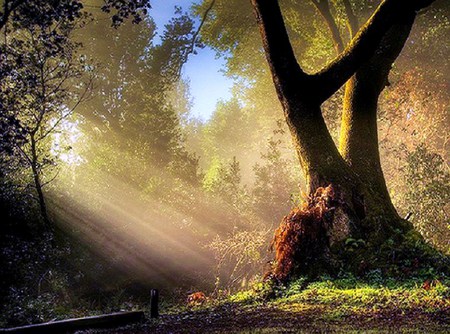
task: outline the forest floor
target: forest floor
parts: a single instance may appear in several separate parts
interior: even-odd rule
[[[428,286],[406,284],[389,287],[382,285],[358,285],[349,288],[346,283],[342,286],[333,282],[322,282],[310,284],[305,288],[300,288],[300,284],[292,286],[277,298],[270,300],[262,300],[259,293],[253,290],[238,293],[222,301],[209,301],[205,305],[173,307],[161,312],[160,318],[146,323],[116,330],[99,331],[103,333],[125,334],[132,333],[450,333],[450,286],[438,281]]]

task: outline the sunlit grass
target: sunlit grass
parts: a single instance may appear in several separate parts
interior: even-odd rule
[[[428,289],[423,288],[421,279],[410,279],[404,282],[391,280],[372,282],[350,279],[335,280],[323,278],[324,279],[308,284],[303,278],[285,287],[275,287],[265,283],[258,283],[251,289],[218,298],[211,298],[203,305],[188,305],[184,303],[165,308],[163,319],[157,323],[158,329],[178,323],[194,331],[207,323],[217,330],[213,333],[309,333],[313,332],[330,333],[439,333],[449,332],[450,288],[448,280],[437,281]]]
[[[291,311],[296,311],[296,305],[308,304],[309,305],[320,305],[331,309],[335,309],[334,313],[339,311],[345,314],[349,314],[357,312],[366,313],[375,312],[383,310],[420,310],[424,312],[432,312],[438,309],[450,307],[450,301],[449,297],[450,291],[449,287],[441,283],[437,286],[429,290],[425,290],[421,286],[409,287],[400,285],[396,287],[390,288],[383,286],[378,287],[371,285],[349,288],[339,288],[334,286],[330,286],[325,282],[312,284],[302,292],[286,297],[280,299],[275,302],[280,308]]]

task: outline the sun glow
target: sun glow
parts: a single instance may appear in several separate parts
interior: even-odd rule
[[[200,275],[210,277],[209,281],[214,282],[214,272],[215,260],[214,255],[207,246],[218,235],[225,235],[232,232],[235,222],[230,221],[229,207],[223,206],[223,202],[209,202],[200,190],[183,183],[175,199],[162,200],[155,198],[155,194],[148,192],[132,179],[131,175],[139,175],[138,179],[144,184],[157,174],[168,183],[171,176],[154,167],[144,171],[138,157],[130,157],[117,147],[107,151],[107,157],[121,157],[114,163],[123,165],[124,175],[116,175],[102,164],[101,139],[84,138],[76,122],[65,122],[63,126],[71,132],[67,139],[72,145],[81,140],[89,143],[87,149],[97,153],[92,155],[88,163],[81,163],[83,158],[76,154],[76,150],[71,151],[72,156],[62,156],[70,158],[67,162],[77,165],[77,172],[75,177],[69,172],[66,177],[60,174],[59,185],[51,195],[55,207],[54,212],[62,226],[81,242],[106,259],[110,259],[112,265],[133,278],[145,282],[179,283],[185,281],[193,280]],[[57,136],[55,142],[60,146],[66,145],[65,138]],[[58,189],[64,189],[63,197]]]
[[[79,127],[80,125],[80,120],[76,119],[64,119],[57,123],[55,119],[52,126],[56,126],[56,131],[52,134],[51,153],[52,155],[66,164],[70,166],[78,166],[85,162],[85,159],[80,155],[76,149],[77,146],[80,146],[80,142],[83,136],[83,134]]]
[[[166,281],[182,280],[200,273],[207,275],[213,266],[214,260],[208,250],[204,248],[200,240],[212,239],[221,228],[215,224],[224,212],[218,212],[210,215],[208,225],[201,216],[188,212],[189,208],[178,205],[163,204],[157,201],[142,197],[141,193],[123,181],[112,177],[105,170],[102,174],[99,184],[89,186],[78,180],[72,185],[70,193],[59,205],[57,210],[60,221],[86,244],[106,258],[111,259],[115,266],[144,280],[159,281]],[[177,277],[176,273],[183,273],[184,277]],[[185,228],[188,220],[190,229]],[[98,183],[99,175],[95,174]],[[198,207],[198,212],[204,211]],[[96,188],[100,185],[103,189]]]

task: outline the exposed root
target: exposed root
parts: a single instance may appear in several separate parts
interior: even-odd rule
[[[280,225],[276,231],[270,247],[275,250],[275,262],[272,271],[267,275],[282,281],[286,280],[295,269],[303,269],[314,262],[319,261],[325,257],[329,251],[329,239],[328,232],[331,226],[335,209],[335,204],[337,204],[335,191],[331,185],[325,188],[320,187],[316,190],[315,194],[304,203],[302,207],[293,209],[290,214],[283,218]]]
[[[275,260],[264,278],[283,283],[296,275],[305,275],[311,278],[324,273],[333,273],[343,269],[358,275],[364,275],[371,270],[378,269],[383,275],[392,276],[409,276],[415,273],[421,273],[429,269],[437,273],[450,273],[450,258],[441,254],[425,243],[422,237],[408,225],[400,225],[405,221],[395,222],[377,222],[373,216],[369,222],[381,228],[365,230],[360,229],[367,221],[362,223],[348,200],[348,193],[330,185],[324,188],[320,188],[298,208],[293,209],[288,215],[284,217],[276,231],[270,247],[275,251]]]

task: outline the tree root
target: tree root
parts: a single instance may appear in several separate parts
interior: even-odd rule
[[[271,249],[275,251],[275,262],[271,271],[266,275],[281,281],[285,281],[295,271],[307,269],[313,262],[317,265],[320,266],[329,253],[329,233],[333,220],[336,201],[334,188],[330,184],[327,188],[319,187],[313,196],[307,199],[301,207],[293,209],[289,214],[283,218],[280,225],[275,232],[271,245]]]

